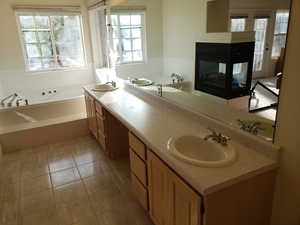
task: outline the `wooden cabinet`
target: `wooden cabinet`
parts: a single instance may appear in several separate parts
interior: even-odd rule
[[[143,207],[144,209],[148,211],[148,195],[147,188],[141,184],[141,183],[135,175],[135,174],[132,173],[131,176],[132,189],[133,193],[134,194],[136,198],[140,203]]]
[[[95,101],[96,119],[97,123],[97,127],[98,141],[104,151],[107,152],[108,148],[107,147],[107,131],[106,133],[107,128],[106,121],[104,116],[102,107],[99,103]]]
[[[168,183],[168,190],[169,200],[168,204],[169,212],[166,214],[170,217],[167,218],[167,225],[201,225],[201,199],[200,195],[195,192],[185,183],[178,176],[171,172],[171,174],[168,178],[169,182]]]
[[[149,193],[150,215],[156,225],[201,225],[201,196],[195,192],[172,171],[156,156],[152,152],[148,152],[148,165]]]
[[[168,178],[170,175],[169,171],[165,164],[155,156],[152,152],[148,151],[147,153],[148,159],[147,157],[148,169],[148,181],[149,203],[149,210],[150,216],[153,221],[156,225],[167,225],[167,220],[169,211],[168,200],[168,194],[169,196],[168,187]]]
[[[97,139],[98,138],[97,123],[96,115],[95,104],[94,98],[92,97],[86,92],[85,95],[86,110],[87,114],[87,119],[88,127],[93,136]]]
[[[102,109],[105,120],[106,128],[106,147],[110,158],[115,159],[119,157],[122,157],[127,156],[128,158],[129,152],[129,148],[128,131],[127,127],[122,124],[118,119],[114,117],[111,113],[104,109]]]
[[[132,133],[130,131],[129,136],[129,143],[131,148],[142,160],[146,160],[146,145],[140,140]]]
[[[103,108],[101,104],[86,92],[85,91],[85,96],[87,116],[88,125],[89,129],[93,135],[98,141],[103,150],[106,151],[110,158],[116,158],[120,156],[128,155],[129,151],[128,129],[118,120],[109,112]]]
[[[148,181],[147,174],[146,153],[146,147],[144,143],[140,140],[133,134],[130,131],[129,135],[130,156],[131,178],[133,192],[137,199],[146,210],[148,210]]]
[[[132,150],[130,150],[130,164],[132,173],[136,176],[143,186],[147,187],[147,168],[145,162]]]
[[[137,199],[146,210],[149,204],[149,214],[155,225],[201,225],[201,197],[186,184],[172,171],[168,168],[164,162],[159,159],[156,155],[149,150],[146,150],[145,144],[133,134],[129,132],[130,157],[132,188]]]

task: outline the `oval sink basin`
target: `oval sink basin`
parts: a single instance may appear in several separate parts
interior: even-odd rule
[[[232,146],[228,143],[227,145],[222,145],[213,141],[209,140],[204,140],[203,138],[196,136],[183,136],[175,138],[171,138],[168,143],[168,148],[171,153],[177,158],[190,164],[198,166],[207,167],[223,167],[232,164],[236,159],[236,152]]]
[[[98,84],[100,85],[95,85],[93,89],[91,90],[98,92],[104,92],[113,91],[118,89],[118,87],[113,87],[112,85],[108,84]]]
[[[140,79],[135,79],[131,80],[131,83],[136,85],[139,86],[148,86],[153,84],[154,83],[150,80],[142,78],[138,78]]]

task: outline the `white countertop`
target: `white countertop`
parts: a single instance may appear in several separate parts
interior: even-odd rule
[[[87,91],[130,130],[133,132],[150,148],[198,192],[203,195],[206,195],[243,180],[269,170],[278,168],[277,162],[261,154],[238,143],[235,139],[231,140],[232,144],[236,150],[238,155],[237,161],[230,166],[218,168],[207,168],[194,166],[183,162],[177,159],[167,151],[167,142],[171,137],[192,134],[196,135],[199,134],[204,135],[208,134],[206,127],[197,117],[171,106],[163,103],[145,95],[141,95],[127,88],[121,88],[112,92],[97,92],[91,91],[92,86],[87,86],[83,89]]]

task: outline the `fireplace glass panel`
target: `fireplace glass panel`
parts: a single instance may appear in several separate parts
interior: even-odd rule
[[[244,63],[239,63],[233,64],[233,72],[232,87],[233,89],[237,89],[246,87],[247,80],[248,68],[248,63],[246,62]]]
[[[206,61],[200,61],[200,80],[204,86],[219,88],[221,89],[225,89],[226,87],[226,64],[222,63]]]

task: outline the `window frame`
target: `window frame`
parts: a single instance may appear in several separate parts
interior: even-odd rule
[[[230,16],[229,29],[230,32],[246,32],[247,30],[248,16],[232,16],[234,15]],[[232,21],[236,19],[241,20],[241,19],[245,21],[244,27],[243,31],[233,31],[232,28]]]
[[[84,27],[82,15],[80,12],[50,12],[28,11],[15,11],[15,14],[17,25],[19,39],[22,50],[25,66],[25,72],[28,73],[35,73],[52,72],[63,71],[86,70],[88,69],[87,62],[86,48],[85,44],[84,31],[83,25]],[[57,15],[75,15],[79,17],[80,29],[82,46],[83,56],[83,65],[79,66],[57,67],[53,68],[39,69],[35,70],[31,70],[28,65],[29,65],[28,59],[27,52],[25,48],[26,43],[24,37],[21,24],[20,17],[23,15],[28,15],[32,16],[39,15],[46,15],[50,16]],[[56,49],[55,47],[55,40],[53,40],[53,32],[51,22],[50,25],[50,30],[51,42],[54,54],[53,54],[57,61]]]
[[[118,15],[118,28],[120,32],[120,23],[119,16],[122,15],[141,15],[141,30],[142,28],[141,34],[141,38],[142,46],[141,51],[142,49],[143,60],[137,61],[132,61],[128,62],[121,60],[122,61],[116,63],[116,66],[129,65],[139,64],[143,64],[147,63],[147,48],[146,29],[146,13],[143,9],[142,11],[138,10],[119,10],[114,11],[111,11],[109,15],[109,21],[108,21],[111,27],[110,32],[109,30],[110,48],[113,49],[113,44],[114,46],[113,39],[113,26],[111,22],[111,16],[116,15]],[[122,59],[122,50],[119,49],[120,58]],[[120,37],[118,38],[120,43],[122,42],[122,38]],[[130,39],[132,43],[132,38],[130,38]]]
[[[278,56],[273,55],[274,47],[274,43],[275,37],[282,36],[280,37],[284,36],[285,38],[285,44],[287,41],[288,29],[290,21],[291,13],[290,15],[290,10],[278,10],[275,12],[274,23],[274,28],[272,36],[272,42],[271,55],[271,59],[274,60],[278,60],[280,57],[280,55]],[[275,33],[276,26],[277,20],[277,14],[279,14],[280,13],[288,13],[288,18],[287,29],[286,33]],[[285,45],[286,47],[286,44]]]

